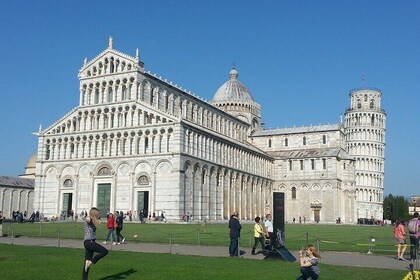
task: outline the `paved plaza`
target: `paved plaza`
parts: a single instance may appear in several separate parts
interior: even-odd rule
[[[105,245],[110,251],[125,251],[149,253],[162,253],[197,256],[218,257],[228,257],[228,239],[226,247],[216,246],[204,246],[177,244],[139,243],[135,243],[123,244],[115,246],[110,245]],[[354,267],[366,267],[386,269],[397,270],[407,270],[410,263],[409,261],[397,261],[394,257],[374,254],[365,254],[350,252],[321,252],[321,262],[327,264]],[[35,238],[21,237],[17,238],[1,237],[0,243],[30,246],[48,246],[74,248],[83,248],[83,242],[80,240],[64,239],[61,240],[49,238]],[[263,260],[264,256],[262,254],[250,255],[250,248],[245,248],[245,253],[240,256],[247,259]],[[298,252],[293,250],[292,254],[297,258]]]

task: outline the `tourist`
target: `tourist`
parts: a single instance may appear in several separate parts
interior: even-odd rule
[[[121,232],[123,228],[123,221],[125,218],[124,214],[123,216],[123,211],[120,211],[119,214],[117,210],[116,213],[116,222],[117,226],[116,230],[117,240],[117,244],[125,244],[125,239],[122,235]]]
[[[273,248],[274,244],[274,240],[275,236],[274,235],[272,219],[271,214],[267,214],[266,217],[266,221],[265,219],[264,225],[266,233],[266,237],[270,240],[269,248],[267,248],[271,251]]]
[[[419,228],[420,228],[419,214],[420,213],[416,212],[413,214],[413,218],[409,221],[408,230],[409,228],[410,240],[410,258],[412,262],[415,262],[417,259],[419,247],[419,240],[420,232]]]
[[[90,209],[89,214],[86,218],[84,224],[84,233],[85,231],[84,239],[85,257],[85,261],[83,269],[83,279],[88,279],[88,275],[89,269],[92,264],[96,264],[97,262],[108,254],[108,250],[96,242],[96,229],[100,222],[99,219],[100,214],[97,208],[94,207]],[[94,252],[98,253],[94,257]]]
[[[397,259],[400,260],[405,260],[404,256],[403,256],[405,252],[407,247],[406,240],[406,234],[404,226],[404,221],[402,220],[398,220],[395,225],[394,230],[394,237],[397,243]]]
[[[113,214],[111,213],[109,213],[107,217],[107,225],[108,233],[106,238],[103,244],[107,244],[107,241],[111,235],[112,245],[116,245],[116,240],[114,232],[114,230],[116,227],[116,222]]]
[[[318,265],[320,256],[313,245],[309,245],[304,249],[303,247],[301,251],[299,251],[300,255],[300,268],[301,276],[296,280],[318,279],[320,272]]]
[[[255,219],[254,232],[254,243],[251,254],[254,255],[256,255],[255,250],[258,244],[258,242],[260,242],[263,252],[265,252],[264,243],[265,241],[263,228],[261,224],[260,223],[261,218],[258,215]]]
[[[242,228],[238,218],[238,212],[235,211],[231,216],[229,222],[229,234],[230,238],[229,255],[231,257],[238,257],[240,252],[239,251],[239,241],[241,228]]]

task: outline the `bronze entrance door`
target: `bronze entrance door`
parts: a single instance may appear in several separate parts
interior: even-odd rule
[[[110,211],[110,202],[111,190],[111,186],[110,182],[105,184],[98,184],[97,203],[97,207],[100,211],[102,215],[100,216],[106,216]]]

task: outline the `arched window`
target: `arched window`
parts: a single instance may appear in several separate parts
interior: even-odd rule
[[[113,100],[113,92],[112,87],[109,87],[108,90],[108,96],[107,100],[108,102],[112,102]]]
[[[370,102],[370,107],[371,109],[374,108],[374,102],[373,98]]]
[[[98,174],[98,176],[108,176],[112,175],[111,170],[109,167],[101,167],[103,168],[99,169]]]
[[[357,101],[357,108],[360,109],[361,107],[361,101],[359,98]]]
[[[296,199],[296,187],[292,187],[292,199]]]
[[[307,141],[306,136],[304,136],[303,139],[303,145],[306,145]]]
[[[96,88],[95,90],[94,103],[94,104],[98,104],[99,102],[99,89]]]
[[[67,179],[63,182],[63,186],[67,188],[71,188],[73,187],[73,183],[71,179]]]
[[[322,143],[325,144],[326,144],[326,137],[327,139],[326,135],[323,135],[322,138]]]
[[[364,101],[366,102],[368,98],[368,96],[366,95],[364,95]]]
[[[268,139],[268,147],[271,148],[272,146],[272,140],[270,139]]]
[[[286,148],[288,145],[288,138],[285,138],[285,143],[284,141]]]

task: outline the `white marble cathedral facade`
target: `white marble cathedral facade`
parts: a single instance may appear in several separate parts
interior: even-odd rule
[[[238,210],[242,219],[248,220],[271,212],[272,191],[281,191],[286,193],[286,220],[291,221],[292,217],[305,216],[308,222],[318,221],[332,224],[338,216],[344,223],[355,223],[358,217],[382,219],[382,185],[371,186],[360,177],[362,172],[357,173],[358,161],[353,155],[360,155],[353,148],[366,143],[359,138],[352,138],[362,123],[352,123],[352,116],[359,108],[348,109],[345,124],[277,130],[265,130],[261,128],[260,105],[255,102],[251,94],[238,80],[238,72],[234,69],[229,73],[230,79],[218,89],[211,102],[205,101],[182,88],[146,71],[137,51],[135,57],[114,50],[111,37],[108,48],[90,61],[86,61],[79,72],[80,88],[80,100],[79,105],[46,129],[39,131],[34,202],[34,207],[46,216],[57,216],[62,211],[73,210],[77,213],[96,205],[104,212],[119,210],[155,212],[164,211],[168,220],[179,220],[182,213],[189,213],[195,220],[227,220],[234,210]],[[383,179],[383,158],[369,157],[382,163],[382,169],[362,173]],[[382,114],[384,135],[384,114],[375,104],[376,114]],[[370,194],[375,194],[375,201],[370,200]]]

